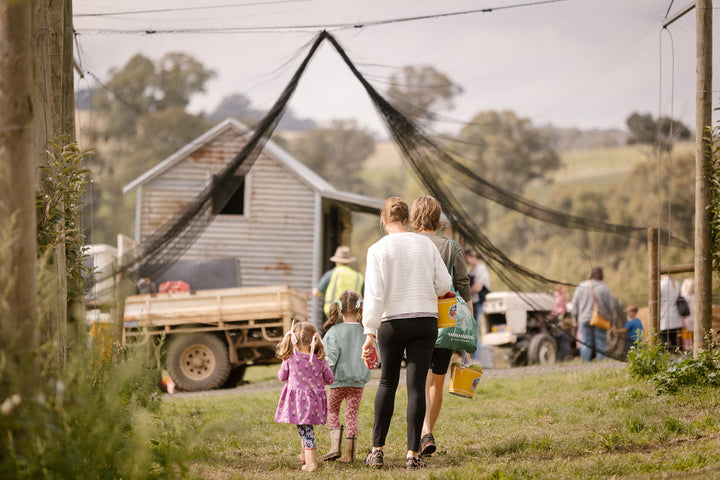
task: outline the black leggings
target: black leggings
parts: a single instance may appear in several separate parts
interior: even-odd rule
[[[381,361],[381,375],[374,405],[373,446],[378,447],[384,446],[394,409],[395,396],[399,381],[402,359],[405,354],[407,361],[406,375],[408,400],[407,407],[407,450],[419,451],[420,436],[426,408],[425,389],[427,374],[437,335],[437,319],[432,317],[417,317],[412,318],[383,321],[378,330],[377,336]]]

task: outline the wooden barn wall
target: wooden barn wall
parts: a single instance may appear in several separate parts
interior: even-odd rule
[[[313,217],[314,192],[281,163],[263,152],[255,162],[246,185],[246,198],[250,203],[245,205],[246,216],[218,215],[196,242],[181,259],[196,260],[228,257],[240,258],[242,286],[289,285],[307,292],[311,289],[312,271]],[[180,162],[161,176],[143,186],[141,234],[144,238],[187,204],[206,184],[241,148],[244,141],[233,132],[228,132]]]

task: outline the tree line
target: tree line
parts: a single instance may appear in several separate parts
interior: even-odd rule
[[[92,225],[94,242],[114,244],[117,233],[132,233],[134,207],[131,199],[123,196],[121,187],[229,115],[251,125],[264,115],[242,94],[234,93],[224,98],[213,112],[193,114],[186,110],[192,96],[202,92],[215,73],[187,54],[169,53],[156,61],[137,54],[121,68],[110,70],[108,82],[93,92],[86,92],[79,102],[93,109],[96,120],[88,139],[99,146],[90,166],[94,176],[92,195],[86,203],[86,225]],[[678,185],[671,194],[659,188],[652,160],[637,167],[624,178],[614,179],[606,185],[573,189],[552,189],[552,177],[562,166],[561,149],[579,143],[580,132],[539,126],[511,111],[480,111],[455,134],[445,134],[440,139],[450,152],[489,182],[521,194],[542,184],[548,193],[541,203],[573,214],[621,224],[654,225],[658,223],[658,205],[670,202],[674,233],[684,239],[692,239],[692,181],[688,155],[673,158],[668,176]],[[565,246],[556,246],[557,230],[501,209],[468,190],[458,190],[457,197],[474,216],[474,220],[508,253],[537,265],[555,279],[577,280],[586,263],[603,262],[610,268],[631,257],[633,268],[641,268],[643,246],[624,238],[580,232],[561,232]],[[373,133],[358,127],[353,120],[336,120],[322,127],[288,113],[291,124],[303,130],[285,138],[280,130],[274,140],[339,189],[383,198],[391,193],[411,196],[424,193],[413,177],[398,168],[368,170],[367,161],[377,147]],[[405,67],[389,77],[385,95],[405,116],[423,126],[431,127],[438,121],[437,110],[450,109],[463,88],[432,66]],[[678,121],[635,112],[627,118],[627,133],[607,132],[595,143],[641,145],[672,155],[672,144],[689,138],[692,132]],[[583,261],[569,262],[568,242]],[[565,252],[565,261],[556,258],[555,247]]]

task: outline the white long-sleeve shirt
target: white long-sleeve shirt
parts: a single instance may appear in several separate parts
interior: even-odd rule
[[[661,331],[672,329],[682,328],[683,324],[677,308],[677,300],[680,295],[680,285],[673,279],[667,276],[663,275],[660,280],[660,300],[659,311],[660,317],[659,326]]]
[[[452,281],[446,266],[433,242],[427,237],[410,232],[388,234],[368,249],[366,265],[363,313],[364,333],[376,335],[382,321],[403,318],[438,316],[437,299],[451,289]]]

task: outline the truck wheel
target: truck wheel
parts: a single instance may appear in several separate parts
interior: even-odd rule
[[[171,341],[168,347],[166,358],[166,365],[171,378],[180,389],[187,391],[207,390],[219,387],[225,382],[230,372],[230,363],[228,357],[228,349],[224,342],[216,336],[208,333],[192,333],[178,336]]]
[[[542,333],[534,336],[530,341],[528,348],[528,360],[530,364],[538,363],[536,364],[546,365],[556,363],[557,347],[554,339],[547,334]]]

